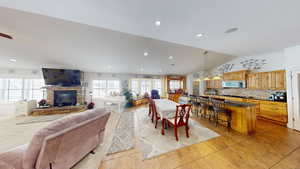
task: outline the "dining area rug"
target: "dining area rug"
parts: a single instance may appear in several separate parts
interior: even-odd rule
[[[220,135],[213,131],[203,126],[194,120],[189,118],[189,128],[190,126],[189,134],[189,138],[186,137],[185,127],[178,128],[178,133],[179,141],[176,141],[174,134],[174,129],[171,127],[165,130],[165,135],[161,135],[161,122],[160,120],[156,129],[155,129],[154,125],[151,121],[148,115],[148,108],[142,108],[135,111],[136,136],[138,141],[138,148],[142,151],[143,159],[147,159],[178,149],[214,138],[220,136]]]
[[[130,111],[126,111],[121,113],[120,118],[116,127],[113,134],[114,134],[111,146],[110,147],[107,154],[112,154],[128,150],[134,147],[134,112]]]

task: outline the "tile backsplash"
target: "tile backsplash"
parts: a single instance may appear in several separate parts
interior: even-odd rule
[[[258,99],[268,99],[270,95],[276,92],[287,92],[283,90],[259,90],[241,89],[217,89],[218,95],[230,95],[239,96],[252,97]]]

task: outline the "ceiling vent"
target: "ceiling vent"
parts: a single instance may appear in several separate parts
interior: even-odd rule
[[[229,34],[230,33],[232,33],[238,30],[238,28],[231,28],[227,30],[223,33]]]

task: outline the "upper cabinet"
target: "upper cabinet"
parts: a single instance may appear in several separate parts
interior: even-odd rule
[[[277,71],[273,72],[275,73],[275,88],[279,90],[285,90],[286,88],[286,73],[283,69],[282,71]]]
[[[206,88],[209,89],[218,89],[222,88],[222,80],[220,79],[217,79],[213,80],[209,80],[205,81],[206,85]]]
[[[285,76],[285,71],[283,70],[278,70],[280,71],[264,72],[256,73],[252,73],[248,74],[247,83],[247,88],[251,89],[270,90],[284,90],[286,89]]]
[[[250,89],[260,89],[261,87],[261,74],[259,73],[250,73],[252,74],[248,74],[247,81],[247,88]]]
[[[223,81],[244,81],[246,80],[248,71],[244,70],[242,71],[232,72],[224,73],[223,77]]]

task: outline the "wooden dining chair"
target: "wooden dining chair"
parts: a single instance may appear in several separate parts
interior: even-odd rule
[[[149,107],[148,116],[152,117],[151,118],[152,123],[153,121],[153,116],[152,107],[154,103],[153,99],[149,98],[149,102],[148,100],[149,104]]]
[[[185,104],[181,105],[177,105],[176,107],[176,111],[175,116],[174,118],[166,119],[166,124],[174,127],[174,132],[176,139],[177,142],[178,140],[178,135],[177,128],[185,126],[186,134],[187,137],[189,137],[189,124],[188,126],[189,117],[191,109],[191,105],[189,104]]]
[[[152,121],[154,118],[155,124],[155,128],[157,128],[157,126],[158,122],[161,118],[157,111],[156,106],[154,101],[152,99],[153,104],[152,102],[152,109],[151,107],[152,111]]]

